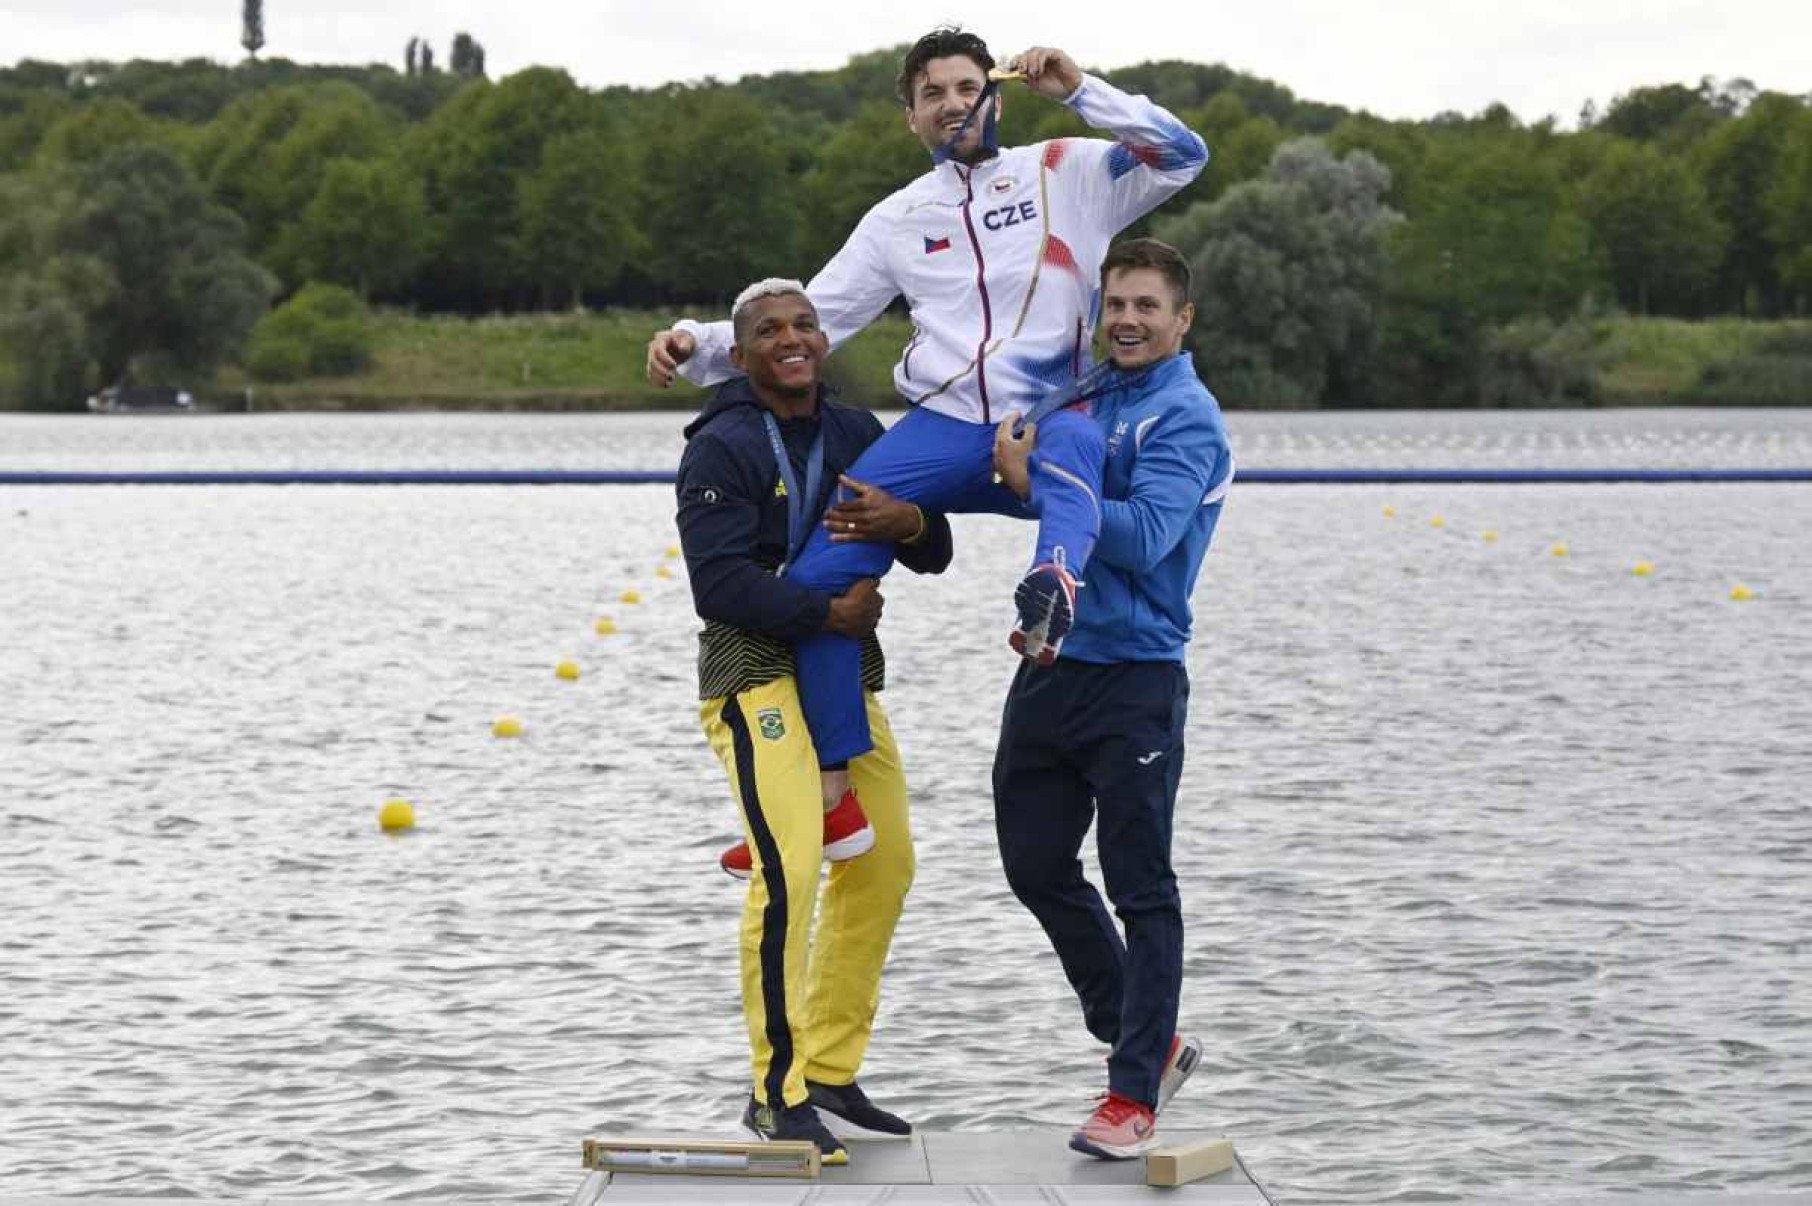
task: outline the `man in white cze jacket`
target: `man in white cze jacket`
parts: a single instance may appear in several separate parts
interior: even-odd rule
[[[1062,409],[1040,422],[1029,503],[992,481],[994,425],[1076,385],[1090,365],[1100,266],[1114,235],[1194,180],[1208,160],[1204,142],[1164,109],[1082,72],[1067,53],[1053,48],[1030,48],[1007,63],[1033,91],[1066,105],[1113,139],[1067,138],[1001,149],[993,136],[1000,105],[992,58],[981,38],[941,27],[911,47],[898,80],[908,126],[932,153],[934,169],[875,205],[806,289],[834,349],[880,315],[895,297],[905,297],[915,329],[894,372],[896,389],[913,408],[852,466],[849,476],[928,510],[990,512],[1039,518],[1034,565],[1014,592],[1020,620],[1010,640],[1026,657],[1049,664],[1073,622],[1076,584],[1098,534],[1103,435],[1081,406]],[[826,776],[826,806],[848,788],[841,768],[870,748],[860,684],[858,643],[825,633],[795,646],[801,700]],[[865,539],[859,489],[783,571],[811,588],[836,593],[890,568],[890,544]],[[702,386],[732,377],[730,323],[684,320],[650,340],[647,367],[650,380],[668,385],[677,373]]]

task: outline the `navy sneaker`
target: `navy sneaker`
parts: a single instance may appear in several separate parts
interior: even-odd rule
[[[843,1165],[848,1163],[848,1149],[824,1124],[811,1104],[807,1102],[779,1109],[759,1102],[751,1095],[742,1120],[743,1128],[760,1140],[807,1140],[817,1145],[823,1165]]]
[[[874,1105],[857,1083],[833,1085],[807,1079],[810,1103],[817,1108],[829,1129],[839,1137],[849,1139],[909,1139],[913,1129],[910,1123]]]
[[[1048,666],[1056,660],[1063,640],[1074,625],[1077,583],[1063,564],[1042,563],[1029,570],[1015,591],[1015,602],[1020,621],[1009,636],[1010,647],[1029,660]]]

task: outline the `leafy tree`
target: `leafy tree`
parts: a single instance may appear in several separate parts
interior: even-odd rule
[[[1423,404],[1476,401],[1484,333],[1520,317],[1542,314],[1557,318],[1571,313],[1603,286],[1604,271],[1592,248],[1590,227],[1568,204],[1558,166],[1541,156],[1534,135],[1502,128],[1487,137],[1448,129],[1431,141],[1423,166],[1420,203],[1393,237],[1386,323],[1380,356],[1387,372]]]
[[[482,45],[465,32],[459,32],[454,39],[449,56],[450,69],[454,74],[463,77],[482,77],[484,73],[484,51]]]
[[[648,227],[652,255],[661,263],[664,289],[670,298],[726,301],[751,280],[774,274],[797,275],[799,267],[794,247],[797,223],[794,189],[786,169],[786,153],[761,105],[726,90],[708,90],[680,97],[668,121],[662,154],[652,158],[646,166]]]
[[[340,158],[377,159],[386,155],[400,124],[363,91],[347,83],[332,81],[321,84],[277,88],[236,100],[199,139],[194,160],[214,197],[245,219],[253,250],[295,281],[299,266],[285,258],[279,243],[285,227],[295,222],[318,192],[329,162]]]
[[[1569,312],[1600,283],[1599,266],[1592,256],[1589,227],[1568,205],[1556,166],[1540,157],[1526,135],[1517,135],[1475,140],[1446,138],[1430,152],[1423,203],[1404,230],[1402,266],[1422,284],[1486,323],[1497,324],[1525,314],[1544,313],[1558,316]]]
[[[363,298],[396,290],[410,280],[420,262],[424,245],[425,207],[420,182],[395,161],[342,158],[328,162],[318,190],[296,223],[286,230],[280,260],[294,266],[298,277],[350,286]]]
[[[108,97],[76,108],[48,129],[37,151],[35,162],[39,167],[80,166],[92,164],[120,147],[160,141],[158,125],[129,101]]]
[[[20,94],[15,105],[9,106],[0,105],[0,173],[16,170],[25,166],[34,156],[48,131],[73,108],[73,103],[63,93],[39,93]]]
[[[517,202],[520,232],[517,239],[520,277],[536,285],[540,304],[546,307],[562,296],[568,305],[577,308],[587,292],[600,292],[613,286],[626,264],[644,249],[644,242],[631,217],[631,206],[624,204],[624,183],[636,176],[625,146],[602,130],[594,128],[555,135],[544,144],[540,165],[520,180]]]
[[[57,237],[59,252],[91,257],[104,267],[118,285],[87,312],[89,344],[103,381],[125,380],[135,357],[155,353],[184,368],[204,372],[235,352],[268,303],[273,287],[271,276],[242,254],[244,226],[231,212],[211,202],[181,162],[160,147],[136,146],[119,149],[89,168],[80,181],[78,206]]]
[[[1692,314],[1710,290],[1723,250],[1724,232],[1713,216],[1701,183],[1683,162],[1665,157],[1650,146],[1617,139],[1609,141],[1578,190],[1579,203],[1599,247],[1605,251],[1619,303],[1639,313]]]
[[[57,243],[60,228],[76,199],[67,181],[56,176],[0,176],[0,362],[10,362],[14,371],[10,391],[0,380],[0,399],[10,392],[14,402],[33,409],[67,409],[77,407],[96,382],[89,337],[89,315],[117,285],[97,259],[63,251]]]
[[[1718,104],[1711,82],[1708,78],[1695,88],[1677,84],[1638,88],[1616,97],[1596,124],[1598,131],[1638,141],[1657,143],[1675,149],[1699,139],[1730,116],[1728,110]]]
[[[1729,243],[1719,280],[1720,308],[1745,314],[1779,314],[1783,297],[1780,274],[1781,247],[1774,240],[1768,200],[1775,193],[1798,122],[1805,109],[1801,103],[1783,94],[1769,93],[1756,98],[1741,117],[1721,125],[1697,147],[1697,161],[1704,178],[1714,214],[1729,232]]]
[[[801,233],[800,262],[806,272],[814,270],[838,250],[872,204],[928,170],[929,161],[921,143],[906,129],[901,104],[891,100],[874,100],[862,106],[821,148],[817,162],[800,183],[804,218]]]
[[[1777,250],[1776,270],[1785,290],[1791,295],[1793,312],[1804,314],[1812,300],[1812,110],[1800,113],[1793,121],[1793,129],[1786,138],[1783,155],[1768,195],[1764,198],[1771,240]]]
[[[555,136],[584,128],[594,120],[591,104],[567,72],[535,67],[494,83],[475,79],[439,110],[410,140],[409,160],[423,180],[432,229],[422,279],[428,293],[442,304],[473,309],[506,301],[512,290],[530,288],[519,272],[518,181],[541,167],[545,145]]]
[[[1422,183],[1430,142],[1426,128],[1413,123],[1388,121],[1368,114],[1361,114],[1342,121],[1328,137],[1328,145],[1335,154],[1343,156],[1352,150],[1364,150],[1380,161],[1390,172],[1391,186],[1386,198],[1388,203],[1413,218],[1424,202]]]
[[[258,52],[265,44],[263,20],[263,0],[243,0],[242,13],[242,33],[241,44],[251,58],[256,59]]]
[[[1263,179],[1238,184],[1216,202],[1199,204],[1178,217],[1156,223],[1154,234],[1174,245],[1189,259],[1194,274],[1198,317],[1191,339],[1208,364],[1217,390],[1237,405],[1312,406],[1329,399],[1350,402],[1367,397],[1369,368],[1377,336],[1377,311],[1386,273],[1385,238],[1400,217],[1381,203],[1389,182],[1388,171],[1365,151],[1338,160],[1319,140],[1297,140],[1278,149]]]
[[[287,381],[309,376],[337,376],[358,372],[369,364],[375,340],[368,309],[356,295],[341,286],[312,283],[258,321],[247,346],[246,367],[255,378],[265,381]]]

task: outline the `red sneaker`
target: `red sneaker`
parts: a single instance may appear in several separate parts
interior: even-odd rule
[[[823,829],[824,858],[832,862],[847,861],[871,850],[876,842],[874,832],[861,808],[854,789],[846,791],[836,807],[824,814]],[[752,851],[746,842],[739,842],[720,855],[720,867],[732,877],[745,880],[751,876],[753,863]]]
[[[720,854],[720,867],[732,877],[743,880],[748,879],[752,873],[753,863],[751,846],[745,841],[740,841]]]
[[[823,830],[824,858],[831,862],[847,861],[871,850],[875,843],[875,835],[853,789],[848,789],[844,794],[836,807],[824,815]]]
[[[1071,1137],[1069,1146],[1074,1150],[1109,1160],[1131,1159],[1159,1146],[1153,1111],[1145,1105],[1109,1091],[1100,1101],[1092,1115]]]

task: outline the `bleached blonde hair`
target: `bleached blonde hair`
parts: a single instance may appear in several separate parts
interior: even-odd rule
[[[752,283],[739,293],[731,308],[731,319],[738,343],[744,333],[740,319],[742,311],[750,304],[758,300],[769,297],[796,295],[807,298],[805,286],[798,279],[770,277]]]

